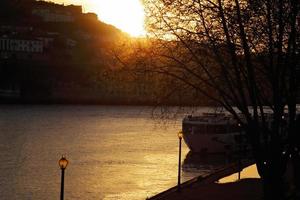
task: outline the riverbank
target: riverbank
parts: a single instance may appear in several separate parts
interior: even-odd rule
[[[238,181],[225,183],[218,183],[217,181],[222,178],[231,175],[241,170],[237,163],[234,163],[217,170],[213,173],[207,176],[203,177],[197,177],[193,179],[182,184],[180,192],[178,192],[178,188],[176,187],[171,188],[168,190],[149,198],[149,200],[209,200],[230,200],[257,200],[262,199],[263,193],[260,178],[252,178],[242,179]],[[243,162],[241,168],[246,168],[254,163],[250,161],[246,161],[248,162]]]

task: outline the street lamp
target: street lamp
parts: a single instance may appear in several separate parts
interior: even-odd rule
[[[239,130],[238,149],[238,153],[239,151],[238,156],[238,180],[240,180],[241,176],[241,169],[242,171],[241,167],[242,169],[241,164],[242,166],[241,159],[241,155],[242,157],[241,152],[242,138],[241,127],[242,127],[240,123],[238,123]]]
[[[179,144],[179,155],[178,170],[178,183],[177,188],[179,193],[181,189],[181,180],[180,182],[181,176],[181,146],[183,134],[183,132],[181,131],[178,132]]]
[[[61,171],[61,187],[60,200],[63,200],[64,198],[64,172],[69,162],[65,157],[64,154],[61,159],[59,161],[59,163],[58,161]]]

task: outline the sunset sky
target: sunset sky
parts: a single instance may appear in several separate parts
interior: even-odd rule
[[[106,23],[111,24],[128,33],[133,36],[141,36],[145,35],[144,24],[144,12],[142,4],[139,0],[51,0],[51,1],[62,4],[63,3],[67,5],[69,4],[82,5],[84,12],[93,12],[97,14],[100,20]]]

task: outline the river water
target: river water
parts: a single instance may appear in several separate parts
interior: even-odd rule
[[[0,110],[0,199],[7,200],[25,200],[29,199],[48,200],[59,199],[60,191],[60,172],[58,161],[64,153],[70,162],[65,173],[65,199],[77,199],[88,200],[101,199],[105,200],[116,199],[141,200],[154,195],[177,184],[178,144],[177,132],[181,129],[181,119],[188,111],[179,111],[175,108],[168,108],[169,115],[161,114],[167,108],[154,110],[150,107],[118,106],[64,106],[60,105],[44,106],[19,106],[15,105],[9,106],[1,105]],[[197,175],[209,172],[209,168],[198,168],[198,170],[183,170],[182,179],[187,180]],[[183,155],[182,164],[188,152],[188,148],[183,144]],[[170,116],[162,120],[162,116]],[[208,110],[203,107],[200,111]]]

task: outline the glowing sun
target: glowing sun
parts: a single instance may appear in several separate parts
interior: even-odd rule
[[[93,12],[97,14],[99,19],[104,22],[115,26],[123,31],[128,33],[133,36],[144,36],[146,32],[144,28],[144,9],[142,4],[140,0],[50,0],[59,3],[70,4],[83,5],[84,12]]]
[[[133,36],[140,36],[145,35],[144,24],[144,10],[142,5],[139,0],[99,0],[95,2],[96,6],[97,7],[93,8],[98,15],[100,20],[113,25],[128,33]]]

